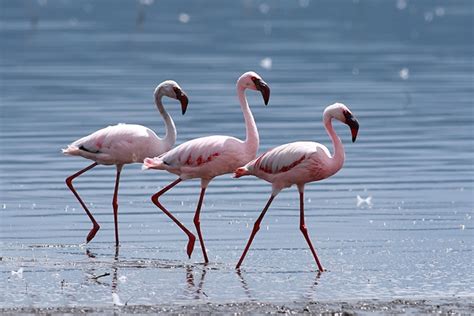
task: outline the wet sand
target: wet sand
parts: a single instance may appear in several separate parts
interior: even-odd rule
[[[129,314],[164,314],[168,315],[195,314],[231,314],[235,315],[258,314],[310,314],[333,315],[360,315],[383,314],[408,314],[415,315],[426,314],[449,315],[469,315],[474,313],[473,297],[455,297],[457,298],[411,300],[399,299],[388,301],[375,300],[326,302],[300,302],[276,303],[254,302],[189,304],[183,305],[138,305],[116,306],[90,307],[86,306],[37,308],[33,307],[0,309],[1,315],[15,315],[42,314],[53,315],[76,314],[110,314],[114,313]]]

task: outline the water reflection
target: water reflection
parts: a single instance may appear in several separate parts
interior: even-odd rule
[[[297,288],[292,288],[302,294],[297,296],[306,301],[309,300],[314,300],[318,298],[316,294],[317,287],[320,281],[321,277],[323,273],[319,271],[315,271],[314,279],[310,278],[304,279],[310,282],[310,283],[306,285],[302,283],[298,284]],[[250,276],[244,275],[247,274],[240,269],[236,269],[235,272],[238,278],[240,284],[247,298],[251,300],[254,300],[261,296],[262,288],[259,286],[253,290],[249,284],[246,279]],[[262,277],[261,274],[258,279],[250,280],[259,284],[265,284],[272,283],[270,278],[274,278],[278,275],[271,273]],[[267,295],[268,297],[275,294],[274,292],[275,290],[271,288],[268,288],[262,293]],[[291,288],[291,281],[287,281],[289,288]],[[261,277],[264,280],[260,280]]]
[[[236,273],[243,288],[245,295],[246,293],[247,298],[252,299],[252,295],[251,294],[250,289],[247,282],[246,281],[243,276],[242,273],[241,269],[236,269]]]
[[[184,286],[181,296],[187,299],[200,300],[207,299],[208,296],[204,289],[207,274],[210,267],[206,264],[186,264],[158,259],[154,260],[138,258],[127,258],[120,255],[120,247],[114,247],[115,251],[113,258],[108,257],[107,254],[98,255],[86,247],[84,252],[88,261],[84,271],[85,281],[84,286],[97,285],[103,287],[110,288],[111,298],[109,301],[118,306],[124,306],[133,301],[142,299],[148,295],[150,300],[154,298],[154,293],[160,293],[160,296],[164,295],[161,283],[147,278],[147,282],[143,283],[139,280],[128,279],[127,277],[121,274],[121,270],[127,270],[133,274],[134,269],[138,269],[147,275],[157,275],[158,279],[171,271],[176,275],[176,281],[181,278],[182,282],[177,282],[177,287]],[[132,291],[130,294],[130,287],[138,282],[143,287],[149,287],[149,293]],[[165,290],[171,293],[174,291],[181,292],[177,289],[170,288]],[[123,297],[125,293],[129,293],[126,302]],[[218,272],[219,274],[219,268],[212,268]]]
[[[311,301],[319,299],[318,298],[316,294],[317,293],[316,289],[320,281],[321,275],[322,277],[322,272],[318,271],[316,271],[316,275],[313,282],[311,284],[303,294],[302,296],[303,300],[307,301]],[[328,273],[327,269],[324,273]],[[309,277],[308,280],[310,280]]]
[[[118,294],[118,288],[117,290],[118,284],[118,269],[119,257],[118,259],[119,251],[119,247],[117,246],[114,248],[116,249],[114,259],[112,265],[112,281],[111,285],[112,293],[112,297],[114,305],[118,305],[119,306],[123,305],[127,305],[128,301],[125,304],[121,302],[120,298]]]
[[[195,276],[194,269],[198,269],[195,266],[191,265],[187,265],[186,268],[186,278],[187,290],[186,292],[194,299],[198,299],[207,298],[208,296],[203,290],[203,289],[205,278],[207,271],[207,265],[203,265],[201,269],[200,270],[200,275],[199,280],[196,285],[196,283],[194,278]]]

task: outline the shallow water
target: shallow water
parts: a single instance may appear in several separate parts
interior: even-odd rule
[[[166,0],[153,3],[128,1],[118,6],[112,1],[2,1],[0,13],[1,54],[0,171],[0,289],[0,306],[61,306],[113,304],[112,293],[117,293],[123,303],[140,304],[247,301],[332,300],[376,298],[472,296],[474,280],[472,270],[473,121],[472,6],[471,1],[440,1],[394,2],[362,1],[344,2],[318,1],[235,1],[222,5],[220,1],[175,2]],[[123,122],[147,125],[163,135],[163,124],[152,102],[153,89],[160,81],[171,78],[179,82],[191,99],[186,116],[181,116],[177,102],[166,102],[178,128],[178,143],[200,136],[218,134],[244,137],[243,119],[235,94],[235,81],[242,72],[256,69],[273,89],[269,106],[264,108],[260,95],[247,93],[260,131],[261,151],[294,140],[315,140],[331,146],[320,119],[325,106],[336,101],[347,103],[362,125],[356,144],[351,144],[349,131],[343,125],[335,127],[346,145],[346,165],[336,176],[306,187],[306,222],[319,256],[328,271],[320,276],[299,230],[298,194],[294,187],[281,193],[271,207],[239,275],[234,269],[254,222],[268,198],[270,186],[256,178],[231,179],[230,174],[212,181],[205,199],[201,221],[211,264],[204,267],[198,243],[190,261],[185,255],[186,236],[150,203],[149,196],[175,178],[163,172],[141,171],[139,164],[125,167],[120,190],[120,254],[115,255],[111,201],[114,182],[114,168],[98,167],[76,181],[76,186],[102,227],[91,244],[82,246],[91,224],[63,180],[89,163],[83,159],[62,156],[60,149],[74,140],[108,124]],[[193,230],[192,219],[199,192],[199,181],[183,182],[164,198],[165,205]],[[372,204],[357,205],[357,196],[372,197]],[[259,64],[266,58],[272,58],[271,70]],[[23,275],[11,274],[23,266]]]

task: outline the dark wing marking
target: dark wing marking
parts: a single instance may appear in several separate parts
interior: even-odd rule
[[[86,148],[82,145],[79,147],[79,149],[87,152],[96,154],[100,152],[97,150],[98,151],[93,151]]]

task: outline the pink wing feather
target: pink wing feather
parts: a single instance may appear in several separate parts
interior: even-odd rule
[[[191,140],[180,145],[158,157],[145,159],[144,163],[145,168],[162,169],[177,169],[185,167],[198,167],[202,165],[216,160],[223,155],[231,157],[230,160],[234,157],[238,157],[242,155],[243,142],[237,138],[226,136],[210,136],[208,137],[203,137]],[[232,161],[227,161],[227,163],[232,163]]]
[[[314,142],[295,142],[278,146],[261,155],[243,167],[239,168],[235,171],[234,177],[240,177],[246,175],[254,174],[258,172],[262,172],[270,174],[275,174],[285,172],[290,170],[303,162],[313,154],[326,147]]]

